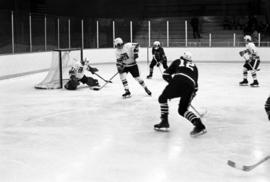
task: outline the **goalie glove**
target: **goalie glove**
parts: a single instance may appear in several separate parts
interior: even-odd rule
[[[245,51],[240,51],[239,54],[242,58],[243,57],[245,53]]]
[[[92,74],[96,74],[94,73],[98,71],[98,69],[90,66],[87,67],[87,68],[88,72],[89,70]]]
[[[72,67],[69,71],[69,75],[75,75],[76,73],[76,71],[74,67]]]

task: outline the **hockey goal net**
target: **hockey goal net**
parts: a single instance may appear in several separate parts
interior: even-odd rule
[[[70,49],[56,49],[52,51],[52,57],[51,66],[46,77],[39,83],[35,85],[35,88],[40,89],[56,89],[63,88],[63,86],[69,79],[69,71],[76,61],[84,59],[83,58],[83,50],[80,48],[74,48]]]

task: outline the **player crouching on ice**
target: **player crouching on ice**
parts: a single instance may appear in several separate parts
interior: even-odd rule
[[[78,86],[80,83],[85,84],[86,84],[90,87],[89,88],[94,90],[99,88],[100,87],[98,81],[99,80],[94,79],[91,77],[86,76],[84,72],[85,70],[89,71],[93,74],[99,70],[96,68],[94,68],[89,65],[89,61],[85,60],[82,64],[80,61],[75,62],[75,63],[69,71],[70,78],[68,82],[66,83],[64,87],[68,90],[76,90]]]
[[[124,44],[122,39],[121,38],[117,38],[114,40],[114,44],[116,48],[116,56],[117,64],[116,62],[117,69],[120,75],[120,78],[124,87],[125,91],[125,92],[122,96],[123,98],[127,98],[131,97],[131,94],[129,90],[128,83],[126,79],[127,73],[131,73],[131,74],[136,80],[144,89],[146,93],[150,96],[151,96],[151,92],[150,91],[147,87],[144,82],[140,77],[139,69],[136,60],[138,58],[139,44],[137,43],[126,43]]]
[[[244,58],[246,60],[244,65],[243,66],[243,82],[242,80],[239,84],[242,86],[244,86],[248,85],[248,79],[247,81],[248,71],[251,71],[251,74],[254,81],[249,85],[252,87],[258,87],[259,85],[259,83],[257,79],[257,74],[256,74],[259,69],[258,68],[260,64],[260,59],[257,52],[255,44],[251,41],[251,36],[247,35],[245,35],[244,38],[246,45],[246,49],[242,51],[239,52],[240,56]],[[245,56],[246,54],[248,57],[247,59]]]
[[[149,67],[150,72],[148,76],[147,75],[147,79],[151,79],[153,75],[154,66],[157,65],[158,68],[162,64],[164,69],[167,69],[168,68],[167,63],[167,58],[165,54],[164,50],[161,46],[159,41],[154,41],[152,49],[152,53],[153,57]]]
[[[190,133],[191,136],[195,137],[206,133],[206,128],[199,117],[196,116],[193,112],[188,110],[192,100],[195,96],[198,89],[198,70],[196,66],[192,61],[190,52],[184,52],[183,56],[180,57],[180,59],[177,59],[172,62],[168,69],[165,70],[163,74],[163,79],[168,82],[168,84],[163,91],[158,100],[160,104],[161,114],[161,123],[154,125],[154,129],[159,130],[168,129],[169,127],[168,117],[169,111],[168,100],[175,98],[180,98],[178,110],[179,114],[184,117],[188,120],[194,125],[194,129]]]

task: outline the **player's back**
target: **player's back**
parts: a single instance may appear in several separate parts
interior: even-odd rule
[[[187,80],[191,81],[195,86],[197,85],[198,77],[198,70],[196,65],[190,61],[188,61],[184,59],[176,59],[178,60],[174,60],[170,67],[164,72],[166,72],[170,74],[174,74],[174,79],[177,79],[183,77],[187,78]]]

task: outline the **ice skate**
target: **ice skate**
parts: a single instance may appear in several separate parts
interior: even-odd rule
[[[247,86],[248,84],[248,80],[247,79],[243,79],[243,81],[239,82],[239,85],[242,86]]]
[[[190,133],[190,134],[192,137],[196,137],[204,134],[207,132],[206,127],[202,124],[200,120],[199,120],[196,124],[194,128]]]
[[[124,99],[132,97],[131,96],[131,94],[129,90],[127,89],[126,89],[124,94],[122,96]]]
[[[145,89],[145,90],[148,95],[151,96],[152,93],[151,92],[146,86]]]
[[[194,126],[193,130],[190,132],[190,134],[192,137],[196,137],[204,134],[207,132],[205,125],[202,123],[200,118],[197,118],[193,120],[192,123]]]
[[[163,119],[163,117],[161,121],[159,124],[155,124],[154,127],[155,130],[160,131],[168,131],[169,127],[168,119],[166,118]]]
[[[259,87],[259,84],[257,80],[254,80],[253,83],[250,84],[251,87]]]

